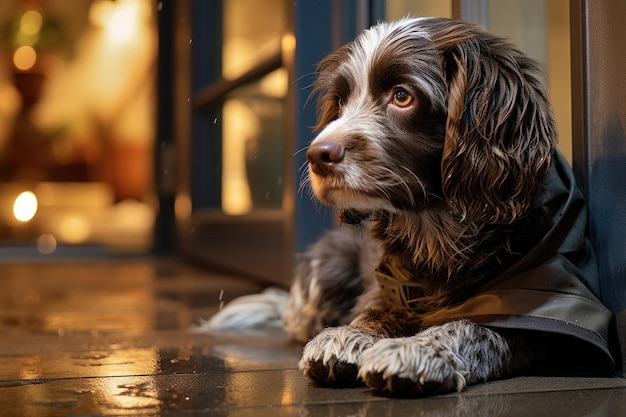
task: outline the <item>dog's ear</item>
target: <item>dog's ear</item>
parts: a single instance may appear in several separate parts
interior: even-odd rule
[[[340,106],[342,101],[346,98],[349,92],[348,80],[336,71],[347,58],[354,43],[352,42],[346,44],[329,54],[318,63],[316,70],[318,76],[313,85],[313,89],[309,98],[310,100],[315,95],[317,105],[316,110],[317,122],[313,129],[314,134],[320,131],[329,123],[339,117],[341,110]]]
[[[477,27],[458,22],[434,35],[433,39],[442,52],[443,66],[448,92],[448,113],[442,161],[442,173],[443,191],[450,208],[465,220],[495,224],[508,224],[528,212],[543,189],[541,178],[548,170],[556,142],[556,131],[550,106],[538,75],[539,71],[537,64],[507,42],[483,31]]]

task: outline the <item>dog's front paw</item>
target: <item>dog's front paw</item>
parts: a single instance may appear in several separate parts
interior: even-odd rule
[[[370,348],[377,340],[373,335],[363,330],[348,326],[343,326],[334,328],[329,328],[322,331],[304,347],[303,355],[298,366],[306,376],[319,385],[328,386],[354,386],[359,384],[357,377],[363,352]]]
[[[455,360],[452,352],[434,346],[419,336],[407,337],[409,338],[382,339],[364,353],[358,376],[368,386],[378,391],[394,395],[436,395],[456,390],[461,391],[466,385],[465,372],[459,368],[459,361]]]

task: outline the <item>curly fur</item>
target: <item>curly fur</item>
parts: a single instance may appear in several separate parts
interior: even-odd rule
[[[318,102],[318,135],[306,152],[310,170],[305,180],[321,203],[337,208],[341,222],[360,224],[331,231],[300,258],[284,325],[300,341],[318,335],[305,346],[300,368],[310,379],[321,385],[341,386],[362,383],[377,390],[397,394],[435,394],[464,388],[468,384],[500,377],[525,369],[541,357],[541,350],[520,332],[495,331],[464,320],[433,326],[423,323],[422,314],[463,301],[481,286],[510,266],[539,241],[549,224],[539,201],[544,190],[541,179],[548,170],[556,142],[555,126],[536,63],[506,41],[470,24],[439,18],[405,20],[377,25],[322,60],[314,89]],[[380,271],[393,270],[396,277],[412,281],[419,290],[419,311],[406,311],[381,296],[372,273],[380,261]]]

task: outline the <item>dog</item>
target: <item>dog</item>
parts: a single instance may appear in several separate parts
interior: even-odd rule
[[[336,209],[340,227],[327,232],[298,258],[283,327],[298,340],[307,341],[298,367],[314,384],[335,387],[364,385],[378,392],[393,395],[432,395],[462,390],[468,385],[519,374],[539,373],[560,367],[611,375],[615,366],[607,345],[610,313],[593,294],[594,259],[586,236],[585,202],[565,161],[556,148],[558,134],[538,64],[507,41],[472,24],[441,18],[407,18],[374,26],[321,61],[313,88],[318,110],[317,135],[306,151],[308,170],[302,181],[318,201]]]

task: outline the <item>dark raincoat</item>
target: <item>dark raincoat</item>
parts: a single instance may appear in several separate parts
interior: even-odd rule
[[[515,329],[534,332],[540,338],[544,335],[555,360],[555,369],[549,371],[601,375],[613,375],[616,366],[609,348],[609,340],[613,338],[612,327],[612,313],[598,300],[599,284],[596,262],[591,245],[587,237],[587,209],[585,199],[576,185],[572,170],[559,152],[554,155],[552,167],[543,180],[548,188],[543,204],[554,221],[552,227],[544,237],[530,252],[502,274],[477,291],[473,296],[461,304],[441,309],[424,316],[426,325],[433,325],[461,319],[466,319],[489,327]],[[377,273],[379,281],[384,287],[395,286],[392,297],[394,303],[406,304],[410,286],[383,274]]]

